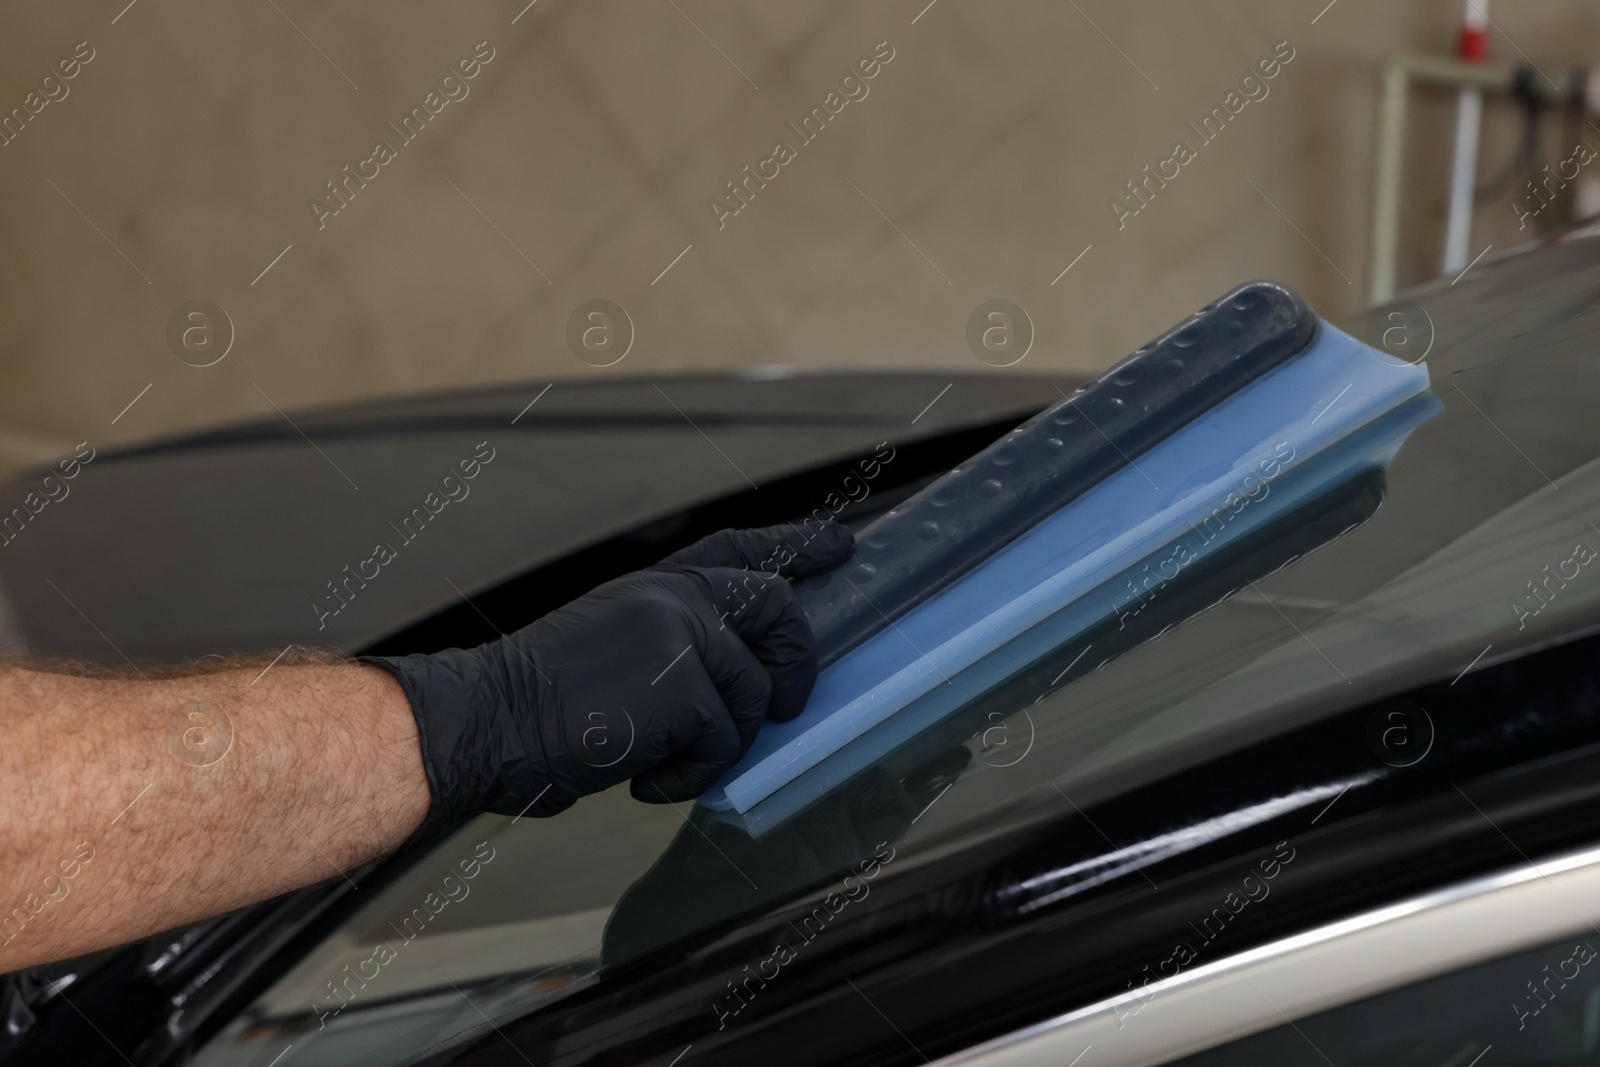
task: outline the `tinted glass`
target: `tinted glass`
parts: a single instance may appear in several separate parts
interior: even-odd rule
[[[622,789],[586,799],[580,818],[537,820],[486,816],[473,821],[363,907],[228,1026],[194,1062],[200,1065],[274,1062],[273,1057],[290,1050],[276,1065],[394,1065],[455,1035],[474,1033],[592,981],[599,967],[604,926],[615,901],[666,847],[684,819],[674,808],[639,805]]]
[[[1386,470],[1361,473],[1185,571],[1136,623],[1078,633],[953,707],[937,708],[933,693],[863,738],[883,753],[848,778],[820,788],[804,778],[765,802],[762,826],[696,806],[660,809],[634,805],[621,790],[585,800],[555,821],[480,819],[376,899],[246,1013],[214,1047],[246,1045],[265,1062],[292,1043],[283,1064],[389,1063],[457,1033],[476,1032],[605,976],[604,968],[656,949],[706,938],[752,910],[861,870],[893,865],[933,840],[1001,825],[1020,798],[1057,795],[1064,814],[1307,722],[1432,679],[1446,679],[1600,622],[1600,427],[1591,416],[1600,368],[1586,354],[1582,334],[1560,326],[1594,289],[1592,240],[1485,273],[1484,282],[1428,297],[1440,333],[1428,364],[1444,411],[1415,431]],[[1172,834],[1128,847],[1127,861],[1194,848],[1252,814],[1224,826],[1174,812]],[[449,877],[463,888],[413,937],[403,920]],[[1062,873],[1058,897],[1103,879],[1114,856]],[[1310,788],[1263,807],[1260,819],[1329,799]],[[1413,752],[1383,734],[1374,760],[1400,766]],[[460,866],[482,842],[495,851],[468,883]],[[373,977],[352,981],[344,964]]]

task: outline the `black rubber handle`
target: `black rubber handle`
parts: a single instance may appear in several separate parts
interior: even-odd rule
[[[1256,281],[1237,288],[959,466],[869,525],[859,536],[856,557],[839,570],[797,582],[795,588],[817,640],[821,665],[827,665],[1051,514],[1265,372],[1306,348],[1316,334],[1316,316],[1295,292],[1274,282]]]

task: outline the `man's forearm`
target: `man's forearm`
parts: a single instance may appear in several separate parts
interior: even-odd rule
[[[129,941],[345,873],[401,844],[421,822],[430,802],[411,708],[393,676],[379,668],[346,662],[299,665],[264,661],[178,677],[88,677],[15,669],[0,670],[0,973]]]

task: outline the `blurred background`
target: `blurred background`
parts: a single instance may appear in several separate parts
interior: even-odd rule
[[[468,0],[439,4],[99,0],[91,4],[10,4],[0,42],[0,248],[0,470],[61,454],[86,437],[104,445],[353,398],[499,382],[788,366],[982,368],[966,334],[969,316],[984,301],[1009,300],[1031,320],[1035,343],[1002,374],[1101,369],[1240,280],[1268,276],[1298,288],[1325,317],[1347,321],[1381,290],[1439,276],[1458,109],[1461,0],[986,0],[823,0]],[[1470,255],[1494,255],[1589,210],[1590,172],[1534,201],[1530,177],[1578,168],[1577,143],[1600,146],[1575,70],[1600,49],[1600,8],[1580,0],[1544,0],[1490,10]],[[1373,272],[1380,89],[1384,68],[1406,53],[1436,57],[1445,73],[1408,91],[1387,281]],[[574,345],[573,314],[596,299],[621,320],[603,359]],[[1196,152],[1169,181],[1149,181],[1182,140]],[[1217,107],[1228,120],[1208,143],[1194,129]],[[816,108],[828,121],[809,143],[795,129]]]

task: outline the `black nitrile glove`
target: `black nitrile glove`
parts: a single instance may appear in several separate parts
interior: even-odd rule
[[[826,571],[849,557],[854,547],[850,531],[831,523],[718,532],[641,571],[615,579],[507,637],[468,650],[452,649],[430,655],[364,658],[394,673],[414,709],[433,804],[413,841],[439,825],[484,811],[545,816],[562,812],[582,796],[631,778],[634,798],[655,803],[689,800],[710,787],[750,746],[764,717],[783,722],[801,713],[818,673],[811,631],[786,579]]]

